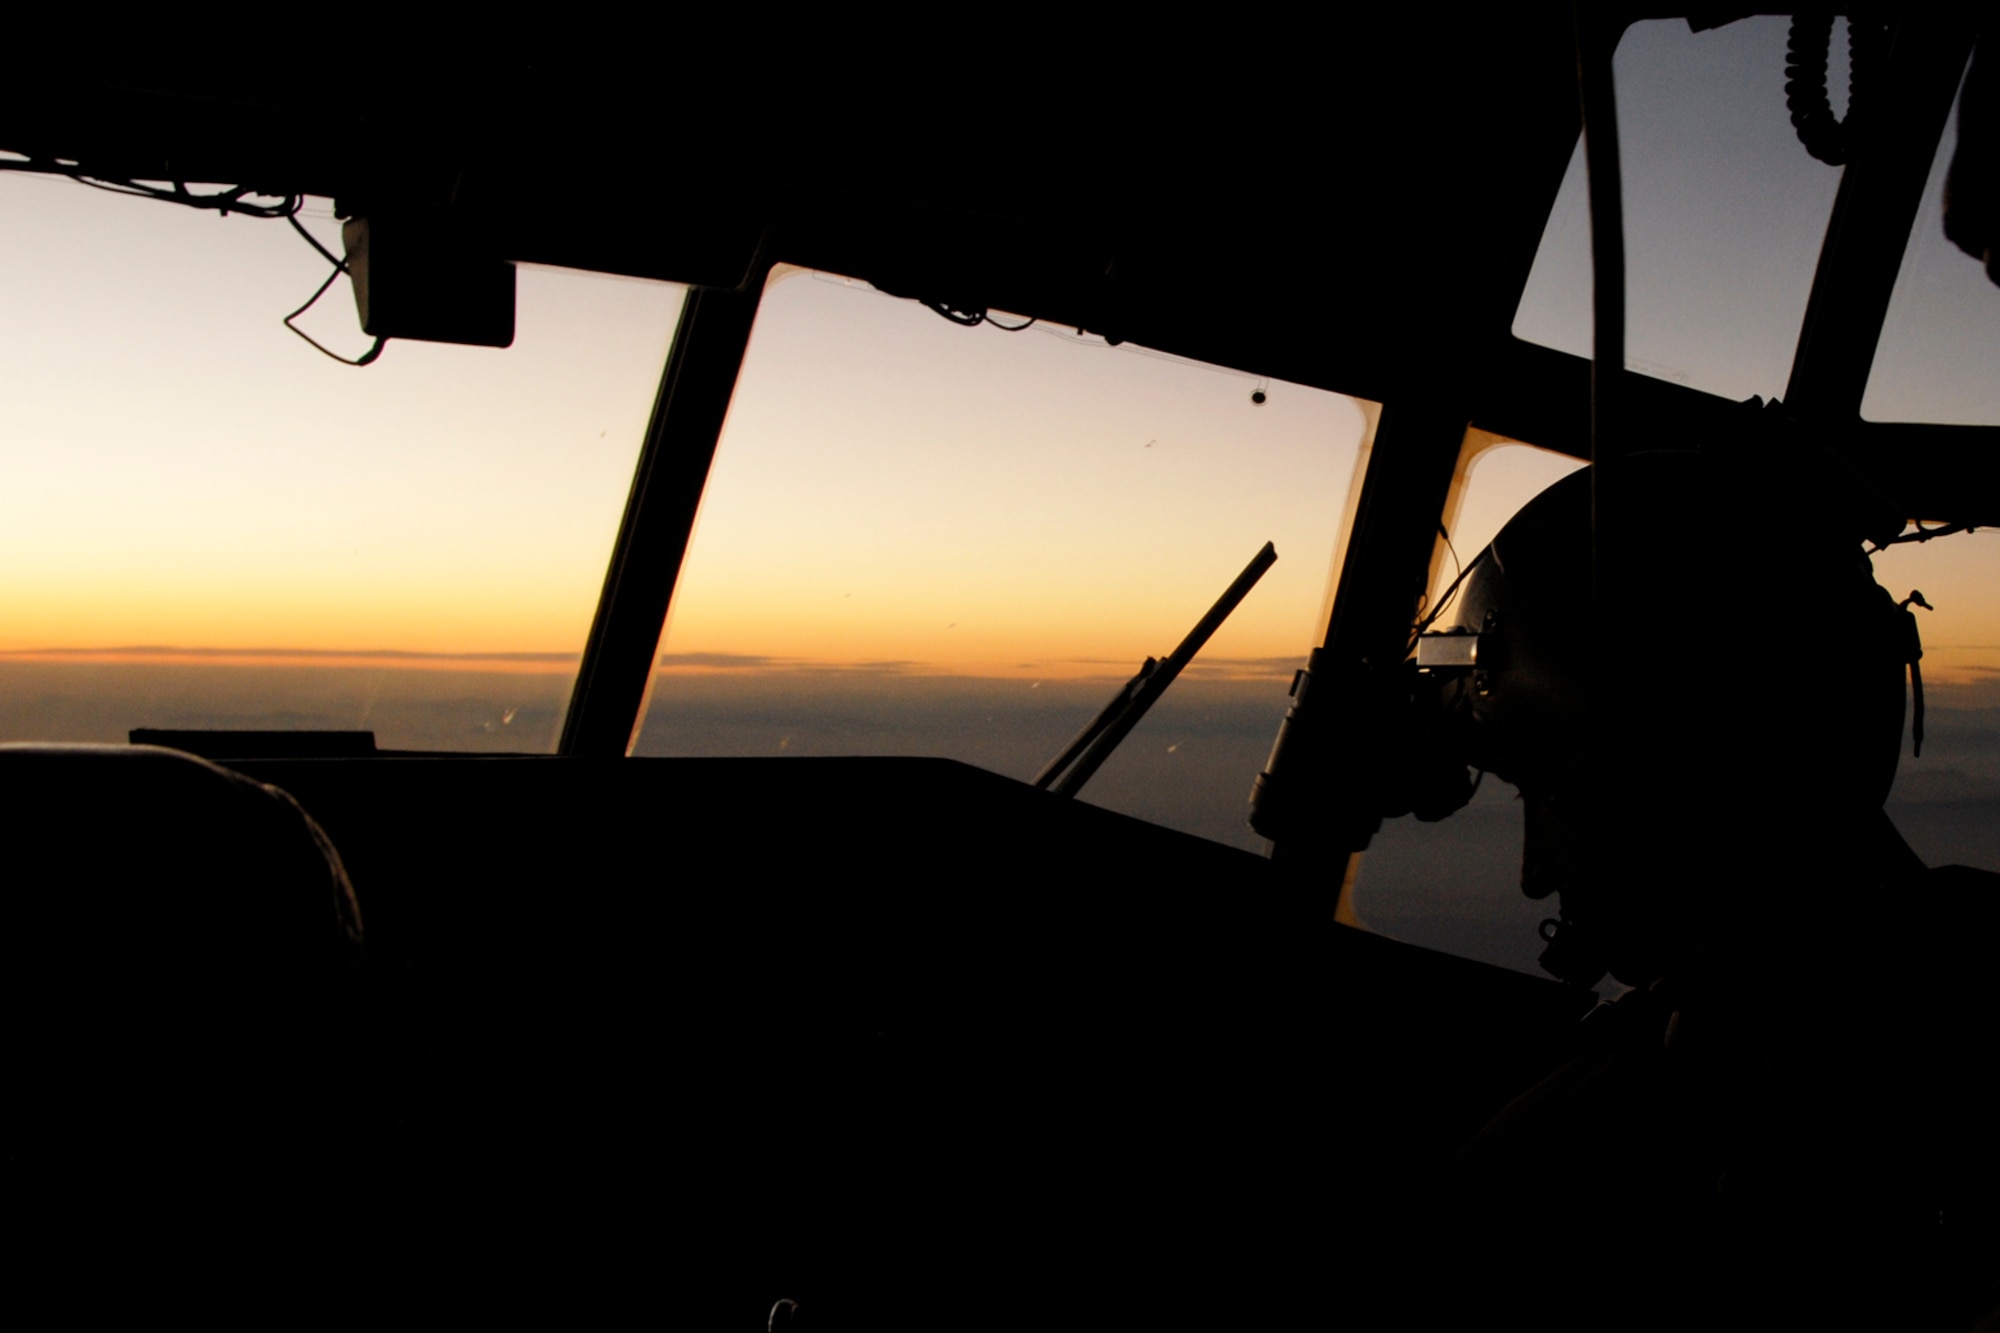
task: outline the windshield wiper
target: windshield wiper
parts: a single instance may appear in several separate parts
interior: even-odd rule
[[[1277,559],[1274,545],[1268,541],[1167,659],[1160,661],[1150,657],[1100,712],[1034,779],[1032,785],[1073,797],[1117,747]]]

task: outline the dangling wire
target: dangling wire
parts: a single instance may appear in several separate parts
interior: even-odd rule
[[[1413,627],[1406,649],[1406,653],[1415,649],[1418,640],[1449,608],[1462,583],[1481,565],[1491,550],[1490,545],[1480,551],[1469,564],[1465,565],[1441,595],[1436,606]]]
[[[1026,330],[1038,322],[1038,317],[1030,317],[1020,324],[1009,325],[993,318],[985,307],[959,308],[943,302],[922,301],[921,304],[952,323],[965,327],[976,327],[983,323],[1007,332],[1018,332]]]
[[[285,327],[321,353],[345,365],[364,367],[374,362],[380,355],[386,342],[386,337],[377,336],[371,348],[357,358],[346,358],[324,346],[292,322],[311,309],[340,276],[350,272],[347,262],[335,256],[300,224],[295,215],[287,215],[287,220],[296,232],[301,236],[333,266],[327,278],[305,303],[282,319]]]
[[[1445,541],[1448,552],[1451,556],[1455,572],[1455,580],[1458,575],[1463,573],[1463,564],[1458,556],[1444,524],[1440,523],[1437,529],[1439,537]]]
[[[922,303],[935,313],[953,323],[965,327],[975,327],[986,321],[987,312],[982,308],[967,310],[961,310],[942,302],[927,302]]]
[[[1446,607],[1448,598],[1457,585],[1457,577],[1462,576],[1463,568],[1444,523],[1437,524],[1437,535],[1444,540],[1453,563],[1455,577],[1440,601],[1435,614],[1441,614]],[[1415,631],[1420,634],[1424,625],[1428,625],[1435,616],[1425,619],[1422,614],[1430,607],[1430,596],[1427,590],[1423,595],[1418,608],[1420,622]]]
[[[295,212],[286,216],[287,221],[299,236],[306,240],[309,245],[331,264],[342,271],[346,271],[347,266],[345,260],[336,256],[329,250],[299,222]]]
[[[215,193],[203,194],[190,191],[183,181],[174,181],[166,188],[126,178],[87,174],[76,164],[66,164],[48,159],[30,159],[25,161],[0,161],[0,169],[25,171],[64,176],[80,184],[103,191],[176,204],[197,209],[264,219],[286,217],[296,212],[303,202],[303,196],[296,194],[264,194],[248,186],[232,186]],[[259,204],[252,196],[260,196],[277,202]]]
[[[297,222],[296,217],[288,219],[297,231],[310,242],[315,249],[332,262],[333,268],[327,277],[303,305],[283,317],[285,327],[322,354],[344,365],[363,367],[370,365],[379,357],[387,341],[386,336],[377,336],[369,349],[357,358],[346,358],[326,347],[292,322],[313,307],[340,276],[350,272],[344,261],[335,258]]]
[[[364,367],[374,362],[379,356],[386,342],[386,337],[377,336],[372,347],[357,358],[350,359],[341,356],[323,345],[292,322],[311,309],[340,276],[347,271],[345,265],[335,267],[306,303],[283,318],[284,326],[321,353],[345,365]]]
[[[1920,664],[1923,653],[1920,631],[1910,607],[1914,604],[1928,610],[1935,610],[1918,589],[1913,591],[1897,605],[1906,618],[1905,656],[1910,673],[1912,696],[1912,758],[1920,757],[1924,734],[1925,704]]]
[[[260,219],[283,219],[334,267],[331,274],[302,306],[282,318],[285,327],[325,355],[348,366],[368,366],[379,357],[387,338],[377,337],[372,347],[358,358],[345,358],[325,347],[292,322],[314,306],[341,274],[349,272],[348,265],[308,232],[296,218],[306,198],[301,193],[265,194],[245,185],[230,186],[213,193],[195,193],[184,181],[174,180],[164,187],[129,178],[87,174],[78,163],[48,158],[30,158],[24,161],[0,160],[0,169],[59,175],[98,190],[220,213],[223,217],[233,213]],[[276,202],[256,202],[259,197]]]

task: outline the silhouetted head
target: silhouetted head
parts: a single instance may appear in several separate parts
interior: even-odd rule
[[[1522,888],[1532,897],[1561,894],[1562,923],[1543,965],[1586,984],[1605,971],[1639,985],[1723,939],[1767,951],[1799,913],[1838,891],[1826,878],[1853,855],[1848,836],[1858,820],[1879,821],[1901,748],[1909,617],[1874,580],[1861,540],[1882,530],[1882,518],[1815,458],[1772,443],[1771,427],[1752,415],[1752,437],[1705,452],[1634,454],[1601,478],[1612,495],[1593,615],[1591,470],[1561,480],[1523,508],[1480,556],[1462,586],[1446,633],[1478,634],[1477,664],[1444,684],[1455,739],[1467,762],[1517,785],[1528,808]]]

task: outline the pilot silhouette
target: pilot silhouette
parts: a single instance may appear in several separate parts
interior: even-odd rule
[[[1911,614],[1875,582],[1861,543],[1901,527],[1772,410],[1746,409],[1741,436],[1683,454],[1639,454],[1610,463],[1598,479],[1617,502],[1600,528],[1593,607],[1591,473],[1580,471],[1539,495],[1501,531],[1465,580],[1446,636],[1477,634],[1476,664],[1442,673],[1447,735],[1464,761],[1516,784],[1527,807],[1523,890],[1559,900],[1543,965],[1564,980],[1591,986],[1607,972],[1629,990],[1585,1019],[1568,1062],[1495,1116],[1456,1160],[1438,1213],[1463,1315],[1518,1314],[1543,1326],[1968,1328],[2000,1306],[1994,971],[2000,876],[1958,868],[1927,872],[1882,811],[1897,764],[1905,715],[1904,669],[1919,655]]]

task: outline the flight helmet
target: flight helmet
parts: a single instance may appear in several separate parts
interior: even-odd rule
[[[1516,785],[1528,807],[1522,886],[1533,898],[1562,891],[1564,916],[1545,925],[1548,970],[1588,983],[1617,961],[1606,935],[1660,934],[1692,881],[1715,882],[1718,852],[1749,828],[1775,839],[1811,840],[1881,807],[1896,773],[1906,712],[1905,670],[1920,654],[1912,615],[1876,583],[1861,541],[1901,527],[1841,477],[1800,472],[1801,453],[1771,447],[1769,427],[1750,433],[1761,446],[1636,454],[1556,482],[1519,511],[1470,565],[1440,626],[1419,639],[1415,669],[1432,680],[1450,758]],[[1615,487],[1618,544],[1593,556],[1593,484]],[[1587,926],[1562,948],[1569,925]]]

